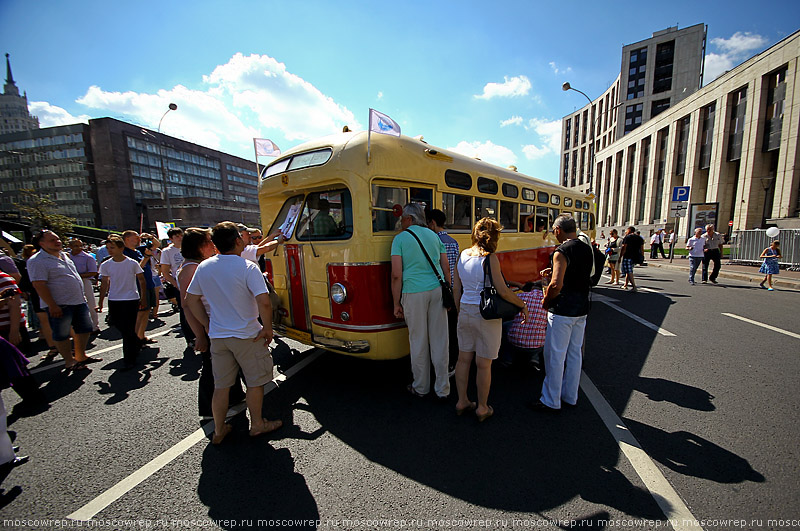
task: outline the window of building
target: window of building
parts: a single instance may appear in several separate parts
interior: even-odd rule
[[[764,135],[763,151],[766,152],[776,150],[780,148],[781,135],[784,111],[784,104],[786,92],[786,81],[787,67],[784,66],[778,70],[767,75],[765,85],[768,85],[766,116],[766,124]]]
[[[625,124],[624,133],[626,134],[635,129],[642,123],[643,104],[630,105],[626,106]]]
[[[569,176],[569,168],[570,154],[565,152],[564,156],[563,167],[562,186],[568,186]]]
[[[731,103],[731,116],[728,149],[728,153],[727,157],[729,161],[735,161],[741,159],[742,146],[745,116],[747,104],[747,86],[728,95]]]
[[[653,79],[653,93],[655,94],[670,91],[672,88],[673,67],[675,40],[657,44],[656,52],[655,67]]]
[[[656,180],[655,187],[655,200],[653,221],[659,222],[662,218],[662,206],[664,187],[666,172],[666,165],[667,149],[669,128],[665,128],[658,132],[658,159]]]
[[[700,141],[699,169],[708,169],[710,166],[714,128],[715,110],[715,103],[702,108],[701,111],[702,129]]]
[[[469,190],[472,186],[472,179],[470,175],[466,173],[449,169],[445,173],[445,182],[449,187],[458,189]]]
[[[666,110],[670,107],[670,98],[665,98],[667,99],[656,100],[652,102],[651,111],[651,118],[653,118]]]
[[[567,150],[570,148],[571,122],[573,121],[570,119],[566,119],[565,124],[565,142],[564,149]]]
[[[676,175],[685,175],[685,170],[687,153],[690,121],[690,116],[687,116],[679,120],[677,127],[678,131],[678,144],[676,148],[677,154]]]

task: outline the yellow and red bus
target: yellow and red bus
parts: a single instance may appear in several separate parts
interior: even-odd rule
[[[444,211],[447,217],[446,229],[462,250],[470,246],[470,233],[475,221],[489,215],[499,220],[504,227],[497,252],[506,279],[521,282],[537,280],[557,242],[549,230],[555,217],[562,213],[572,213],[582,230],[594,237],[595,221],[592,200],[584,194],[468,157],[431,146],[419,138],[371,135],[369,162],[367,158],[368,132],[345,132],[302,144],[283,154],[263,169],[259,189],[261,220],[270,233],[281,229],[287,237],[285,244],[267,255],[267,274],[282,302],[274,326],[278,333],[308,344],[350,355],[373,359],[395,359],[409,354],[406,324],[394,317],[390,281],[390,247],[399,227],[399,215],[404,204],[415,201]]]

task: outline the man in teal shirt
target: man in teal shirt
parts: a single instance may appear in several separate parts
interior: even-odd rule
[[[392,289],[395,317],[405,319],[409,332],[410,351],[413,381],[408,387],[409,393],[421,397],[427,395],[430,390],[430,364],[434,365],[435,377],[434,391],[439,399],[446,400],[450,391],[448,372],[448,355],[449,343],[447,331],[447,315],[442,300],[442,294],[437,274],[450,283],[450,270],[445,247],[437,235],[427,227],[424,206],[412,202],[404,207],[401,219],[401,226],[404,230],[394,238],[391,249],[392,279]],[[435,274],[419,243],[421,243],[436,269]],[[406,229],[414,234],[409,234]]]

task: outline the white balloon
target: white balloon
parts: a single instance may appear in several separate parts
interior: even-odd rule
[[[775,227],[771,227],[766,230],[767,237],[774,238],[778,236],[780,232],[779,228]]]

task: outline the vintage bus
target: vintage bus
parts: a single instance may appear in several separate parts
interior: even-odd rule
[[[447,217],[446,228],[463,249],[470,247],[471,228],[476,220],[491,215],[504,226],[497,253],[506,279],[521,282],[537,280],[557,242],[548,230],[559,213],[572,213],[583,231],[594,236],[595,220],[591,200],[583,194],[452,152],[433,147],[419,138],[372,134],[368,161],[368,132],[345,132],[303,144],[285,153],[263,169],[259,189],[261,220],[270,233],[281,229],[288,241],[267,256],[267,274],[281,300],[274,325],[276,332],[299,341],[349,355],[374,359],[395,359],[409,354],[407,331],[404,322],[394,317],[390,282],[390,246],[399,226],[399,216],[403,205],[412,201],[443,210]]]

